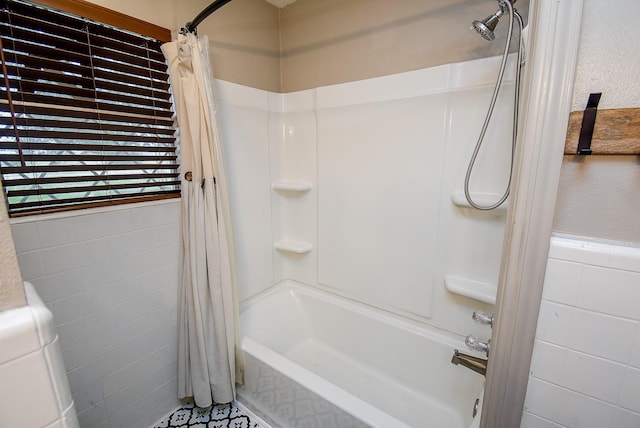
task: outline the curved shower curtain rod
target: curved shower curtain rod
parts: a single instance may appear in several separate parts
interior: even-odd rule
[[[216,0],[204,9],[191,21],[187,22],[183,28],[181,29],[181,33],[184,34],[191,32],[196,33],[198,25],[205,19],[210,15],[223,6],[233,0]]]

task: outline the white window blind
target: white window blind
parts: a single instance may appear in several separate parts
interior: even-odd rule
[[[161,41],[21,0],[0,0],[0,30],[2,65],[0,87],[0,170],[10,215],[14,216],[163,198],[179,197],[178,161],[173,109],[165,60],[160,50]]]

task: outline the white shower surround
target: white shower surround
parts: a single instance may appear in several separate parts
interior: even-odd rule
[[[481,212],[457,205],[468,161],[489,103],[500,58],[488,58],[292,93],[276,94],[218,80],[220,123],[229,171],[230,191],[235,234],[240,299],[245,301],[284,281],[292,280],[385,312],[411,323],[447,331],[461,345],[462,336],[473,332],[488,339],[489,328],[473,324],[470,315],[475,310],[493,311],[492,305],[445,290],[444,276],[463,278],[495,286],[498,280],[505,211]],[[514,71],[511,64],[473,181],[472,191],[498,195],[503,191],[509,168],[511,125],[511,99]],[[415,354],[416,363],[441,365],[441,356]],[[273,352],[278,339],[272,336],[262,345]],[[250,352],[247,358],[262,366],[266,362]],[[393,371],[380,368],[378,375],[388,375]],[[369,388],[383,388],[372,380]],[[466,372],[467,368],[450,366],[455,370]],[[313,322],[321,324],[327,320],[315,318]]]
[[[491,305],[449,293],[444,287],[445,274],[496,286],[497,282],[505,211],[485,213],[454,205],[451,200],[461,192],[466,166],[486,111],[500,59],[488,58],[292,93],[276,94],[218,80],[222,134],[230,176],[240,300],[246,299],[284,279],[292,279],[462,335],[474,332],[488,336],[486,328],[476,326],[469,318],[473,310],[491,310]],[[510,151],[512,78],[514,70],[510,67],[487,139],[479,159],[472,189],[482,193],[500,194],[506,183]],[[274,249],[286,241],[304,244],[304,254]],[[309,186],[303,191],[276,189],[281,182]]]

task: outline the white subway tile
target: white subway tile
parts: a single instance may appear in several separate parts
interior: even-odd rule
[[[80,293],[51,302],[48,306],[53,313],[57,325],[59,325],[83,318],[87,317],[90,313],[90,309],[87,304],[88,298],[87,293]]]
[[[573,351],[568,351],[562,372],[562,376],[558,383],[559,385],[586,395],[615,404],[617,400],[625,378],[627,366],[585,354]]]
[[[26,312],[18,310],[16,311],[0,311],[0,318],[2,321],[2,332],[3,345],[0,349],[0,361],[4,363],[31,353],[37,351],[40,347],[40,341],[37,330],[34,325],[32,316],[27,317]]]
[[[619,404],[622,407],[629,410],[640,413],[640,369],[629,368],[626,374],[626,378],[620,396]]]
[[[138,230],[128,233],[114,236],[109,239],[109,245],[114,256],[115,257],[120,257],[127,256],[149,250],[158,246],[158,238],[155,229],[151,228],[147,229]]]
[[[49,275],[46,278],[47,286],[51,300],[55,300],[60,299],[84,292],[85,288],[84,276],[82,271],[74,269],[75,270],[69,270],[61,273]]]
[[[23,280],[27,281],[44,276],[45,272],[42,256],[40,251],[36,250],[37,251],[24,252],[17,255],[19,265]]]
[[[640,368],[640,323],[638,326],[635,337],[634,343],[632,349],[630,360],[630,365],[635,368]]]
[[[175,244],[179,242],[180,234],[180,227],[179,223],[172,223],[164,226],[160,226],[154,229],[157,236],[157,243],[159,246],[163,246],[171,244]]]
[[[142,337],[108,353],[103,353],[98,362],[100,369],[101,376],[106,376],[110,374],[123,369],[134,362],[164,347],[168,343],[177,343],[177,324],[168,324]]]
[[[561,378],[565,359],[567,352],[566,348],[537,340],[535,341],[530,370],[531,376],[551,382],[557,383]]]
[[[98,403],[94,406],[88,409],[83,412],[78,412],[78,420],[81,427],[92,427],[96,426],[107,419],[107,414],[106,407],[103,401]]]
[[[104,262],[82,267],[80,270],[82,271],[86,288],[88,290],[99,288],[108,284],[112,283],[118,279],[119,273],[115,268],[116,263],[112,260],[109,260]]]
[[[98,349],[95,345],[99,342],[99,338],[93,337],[78,342],[61,350],[67,371],[71,371],[91,363],[96,359],[98,353]]]
[[[576,263],[553,259],[549,259],[547,265],[544,282],[543,295],[543,299],[572,306],[576,304],[582,274],[583,264]]]
[[[615,413],[616,407],[599,400],[594,399],[578,393],[564,389],[560,389],[560,393],[556,395],[557,404],[552,420],[560,424],[568,427],[591,428],[596,428],[611,427]]]
[[[610,255],[612,246],[607,244],[583,240],[554,236],[552,239],[549,254],[549,258],[578,262],[579,263],[591,264],[601,266],[606,266],[610,261]]]
[[[105,398],[105,405],[106,405],[108,414],[114,415],[121,411],[129,405],[134,402],[135,402],[138,397],[136,397],[134,384],[130,384],[113,394],[110,395]]]
[[[524,412],[521,423],[520,428],[562,428],[562,426],[543,418],[537,416],[530,413]]]
[[[93,240],[82,242],[77,244],[77,266],[84,266],[96,264],[106,261],[112,258],[109,243],[109,239],[101,239]]]
[[[143,229],[150,228],[156,225],[156,219],[157,205],[150,205],[148,206],[143,206],[131,208],[131,216],[134,230],[139,230]]]
[[[42,249],[42,256],[44,264],[45,272],[48,276],[49,275],[79,267],[80,256],[78,247],[75,244]]]
[[[146,427],[135,424],[137,420],[144,416],[142,406],[140,406],[138,402],[134,402],[114,415],[110,415],[110,427],[113,428],[146,428]]]
[[[96,382],[81,389],[77,391],[74,395],[74,400],[77,412],[81,413],[87,410],[100,404],[104,399],[102,391],[102,386],[100,382]]]
[[[640,413],[632,412],[624,409],[618,408],[615,413],[614,419],[612,427],[619,428],[636,428],[640,427]]]
[[[110,236],[111,235],[126,233],[134,230],[134,226],[132,214],[130,208],[121,209],[112,211],[105,213],[105,222],[104,227]]]
[[[558,402],[558,398],[561,388],[553,384],[540,380],[534,378],[530,378],[525,399],[524,410],[540,417],[553,420],[556,405]]]
[[[562,346],[567,344],[572,331],[575,314],[575,309],[568,306],[545,301],[541,301],[536,337],[540,340],[557,344]]]
[[[20,223],[11,225],[12,234],[16,251],[18,253],[40,249],[37,228],[35,222],[29,222],[27,223]]]
[[[95,319],[92,313],[90,316],[74,320],[67,323],[57,325],[57,329],[60,340],[60,345],[63,349],[76,343],[87,339],[95,334]]]
[[[582,308],[617,316],[640,320],[640,277],[640,273],[590,266],[585,266],[584,274],[578,298],[577,305]]]
[[[109,219],[110,213],[96,213],[94,214],[89,214],[79,215],[72,218],[72,221],[76,235],[77,241],[83,241],[101,238],[105,237],[109,235],[109,229],[106,225]]]
[[[569,348],[613,361],[625,364],[629,362],[635,334],[638,323],[627,319],[581,310],[576,310],[571,336],[569,342]]]
[[[62,413],[72,405],[73,401],[71,394],[71,392],[68,387],[68,383],[65,365],[60,349],[59,338],[55,338],[53,342],[45,346],[44,353],[46,359],[49,375],[52,381],[58,405],[58,407]]]
[[[144,400],[143,405],[146,410],[143,412],[145,419],[141,421],[143,427],[151,426],[158,421],[158,415],[167,415],[171,413],[180,406],[175,392],[177,388],[177,378],[175,375],[173,378],[155,390]]]
[[[0,414],[3,427],[23,427],[25,422],[25,415],[29,416],[28,421],[31,426],[40,427],[45,426],[54,421],[59,415],[58,405],[53,388],[51,384],[43,350],[39,350],[0,365],[0,378],[3,384],[12,386],[0,388]],[[33,409],[36,402],[38,407]]]
[[[76,241],[76,237],[71,218],[61,218],[57,219],[38,221],[36,224],[40,244],[41,248],[45,248],[65,245]]]
[[[152,368],[150,364],[150,356],[146,356],[146,357],[136,361],[123,369],[109,375],[102,380],[105,397],[107,397],[136,382],[152,371]]]
[[[620,245],[613,245],[610,254],[611,255],[609,267],[624,270],[636,272],[640,272],[640,248]]]
[[[156,216],[156,225],[178,224],[180,219],[180,202],[176,202],[172,203],[157,205],[155,206],[156,210],[155,214]]]
[[[36,290],[38,295],[43,302],[46,303],[50,302],[53,299],[51,299],[47,285],[47,277],[43,277],[39,278],[33,278],[28,281],[33,285]]]
[[[93,361],[86,365],[77,368],[72,370],[67,370],[68,379],[71,391],[75,398],[75,392],[99,380],[99,373],[95,361]]]

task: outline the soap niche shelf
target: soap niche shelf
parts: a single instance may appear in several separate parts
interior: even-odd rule
[[[274,243],[274,248],[280,251],[288,253],[299,254],[306,254],[310,252],[314,248],[311,244],[301,241],[294,240],[290,239],[283,239]]]
[[[497,292],[497,287],[491,284],[451,275],[445,275],[444,281],[446,289],[451,293],[467,297],[479,301],[495,305]]]
[[[306,193],[312,189],[312,183],[307,181],[284,180],[272,182],[272,188],[277,191],[285,192],[302,193]]]
[[[470,195],[474,202],[479,205],[484,206],[489,206],[495,204],[503,196],[499,194],[475,192]],[[464,192],[454,192],[451,196],[452,203],[458,207],[467,208],[472,208],[465,196]],[[498,207],[493,210],[501,212],[506,212],[508,209],[508,201],[506,201]]]

